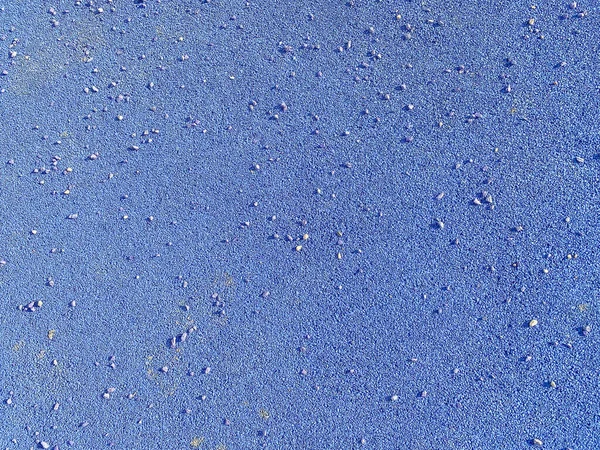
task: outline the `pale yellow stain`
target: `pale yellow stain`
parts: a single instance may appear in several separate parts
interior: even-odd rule
[[[203,437],[195,437],[191,440],[190,445],[190,447],[194,449],[196,449],[200,447],[204,441],[206,439]]]

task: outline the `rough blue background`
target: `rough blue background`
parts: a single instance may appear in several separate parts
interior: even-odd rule
[[[518,449],[541,445],[548,449],[600,449],[599,340],[599,197],[600,10],[595,2],[454,1],[298,0],[161,0],[65,1],[3,0],[0,15],[0,259],[0,419],[1,448],[146,449]],[[170,340],[191,329],[191,334],[171,348]],[[42,300],[34,312],[26,305]]]

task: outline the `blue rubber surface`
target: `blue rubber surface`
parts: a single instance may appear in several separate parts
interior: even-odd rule
[[[600,7],[594,2],[348,0],[118,0],[70,1],[0,0],[0,448],[13,449],[411,449],[600,449],[599,307],[600,291],[600,121]]]

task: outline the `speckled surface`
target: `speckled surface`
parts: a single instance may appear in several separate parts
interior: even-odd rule
[[[524,449],[534,447],[559,450],[600,448],[598,301],[600,292],[599,240],[599,10],[595,2],[566,2],[352,1],[98,0],[87,2],[0,1],[0,343],[0,448],[101,449]]]

